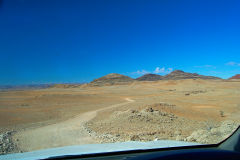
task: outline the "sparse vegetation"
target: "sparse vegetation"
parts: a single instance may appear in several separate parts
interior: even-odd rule
[[[189,96],[189,95],[193,94],[206,93],[208,91],[204,90],[193,90],[195,91],[190,91],[186,93],[185,92],[185,96]]]
[[[222,111],[218,111],[220,112],[220,116],[223,117],[225,117],[224,112],[221,110]]]

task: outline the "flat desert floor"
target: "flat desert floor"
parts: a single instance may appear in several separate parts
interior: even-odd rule
[[[206,144],[219,142],[231,134],[237,127],[240,123],[240,81],[214,80],[197,80],[166,80],[151,82],[134,82],[130,84],[95,87],[86,85],[74,88],[51,88],[34,90],[4,91],[0,91],[0,133],[10,132],[10,136],[9,140],[12,144],[6,153],[11,152],[22,152],[71,145],[75,145],[95,143],[103,143],[123,141],[149,141],[167,139],[186,141],[192,141]]]

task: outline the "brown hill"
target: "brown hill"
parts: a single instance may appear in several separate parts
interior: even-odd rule
[[[236,75],[229,78],[230,79],[240,79],[240,74],[236,74]]]
[[[146,74],[142,76],[136,79],[136,80],[141,81],[153,81],[162,80],[163,78],[163,76],[155,74]]]
[[[94,80],[91,83],[90,81],[90,85],[98,86],[107,85],[121,84],[125,84],[131,82],[132,82],[135,80],[127,76],[115,73],[112,73],[107,75]]]
[[[176,70],[167,75],[163,77],[163,79],[167,80],[171,80],[186,79],[220,79],[220,78],[212,76],[208,76],[200,75],[196,73],[190,73],[179,70]]]

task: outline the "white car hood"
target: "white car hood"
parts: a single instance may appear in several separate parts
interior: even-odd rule
[[[42,159],[52,157],[68,155],[76,155],[93,154],[98,153],[115,152],[120,151],[139,150],[152,149],[161,148],[165,148],[183,146],[202,145],[198,143],[185,142],[181,141],[165,140],[157,140],[159,141],[141,142],[136,141],[120,142],[115,143],[95,144],[88,144],[84,145],[70,146],[55,148],[40,150],[30,152],[20,153],[9,154],[0,156],[0,160],[10,159],[25,160],[29,160]]]

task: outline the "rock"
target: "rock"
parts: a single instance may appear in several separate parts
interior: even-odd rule
[[[217,129],[219,128],[213,128],[210,130],[211,134],[216,135],[220,134],[219,130]]]
[[[220,125],[219,130],[221,133],[226,135],[227,134],[231,134],[233,131],[234,130],[237,128],[237,124],[236,124],[232,121],[228,120],[223,122],[222,121],[221,127]]]
[[[177,141],[183,141],[185,139],[179,135],[177,135],[176,138]]]
[[[138,111],[136,110],[131,109],[130,112],[131,113],[138,113]]]
[[[214,143],[218,143],[227,138],[231,135],[238,126],[237,124],[232,121],[228,121],[230,120],[222,122],[222,123],[219,127],[211,128],[211,130],[203,130],[203,129],[195,131],[189,136],[184,140],[188,141],[192,141],[201,143],[206,144]]]
[[[10,131],[0,134],[0,155],[3,154],[11,153],[16,152],[17,152],[17,148],[15,144],[13,143],[12,138],[12,132],[8,132]]]
[[[147,108],[146,111],[147,112],[154,112],[153,108],[149,107],[151,108]]]
[[[176,136],[181,135],[181,131],[179,130],[178,130],[174,132],[175,137]]]
[[[133,141],[140,141],[140,137],[138,135],[134,135],[132,136],[131,136],[130,140]]]
[[[194,131],[188,138],[187,136],[187,141],[201,142],[203,140],[208,137],[208,132],[205,130],[196,130],[198,131]]]

